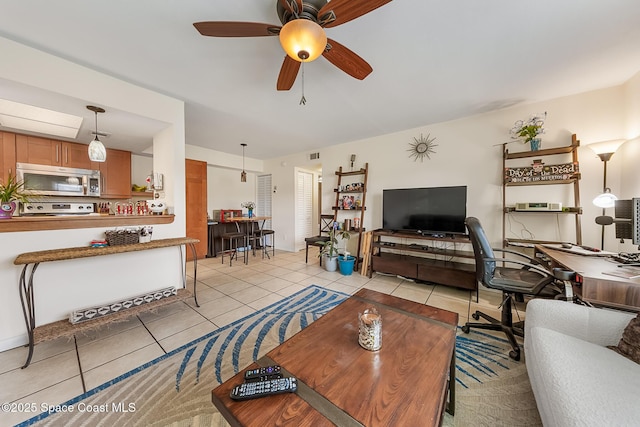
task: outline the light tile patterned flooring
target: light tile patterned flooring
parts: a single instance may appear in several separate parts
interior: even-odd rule
[[[64,338],[36,344],[32,363],[27,369],[20,369],[28,353],[25,347],[0,352],[0,403],[9,402],[17,403],[16,408],[32,403],[39,409],[42,404],[53,405],[61,403],[137,367],[211,331],[252,313],[313,284],[351,294],[363,287],[422,303],[457,312],[462,326],[476,309],[499,317],[500,293],[480,290],[479,303],[475,302],[475,293],[449,287],[415,283],[396,277],[375,274],[371,279],[356,272],[348,276],[335,272],[328,272],[319,266],[314,251],[310,256],[309,264],[305,264],[303,251],[298,253],[278,252],[270,259],[250,256],[248,265],[238,262],[221,264],[220,258],[203,259],[198,262],[198,300],[201,307],[196,307],[192,299],[168,305],[153,313],[144,313],[127,321],[113,324],[70,340]],[[13,425],[32,417],[34,413],[9,413],[0,411],[0,426]],[[192,274],[193,268],[187,268],[188,274]]]

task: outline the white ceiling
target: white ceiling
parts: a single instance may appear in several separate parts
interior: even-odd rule
[[[326,31],[328,36],[357,53],[371,64],[374,72],[362,81],[354,79],[321,58],[304,66],[306,106],[299,105],[301,94],[300,74],[290,92],[276,92],[276,81],[284,55],[276,37],[244,38],[203,38],[191,24],[201,21],[243,21],[279,24],[274,0],[191,1],[125,0],[94,1],[90,0],[0,0],[0,35],[138,85],[186,101],[186,143],[240,155],[240,143],[247,142],[247,157],[265,159],[449,120],[520,103],[538,101],[621,84],[640,70],[640,1],[636,0],[483,0],[395,0],[362,17]],[[103,140],[108,147],[142,151],[150,145],[151,137],[163,124],[109,110],[99,117],[100,130],[113,135]],[[94,114],[84,108],[88,102],[34,91],[0,79],[0,97],[86,117],[78,139],[87,143],[94,126]]]

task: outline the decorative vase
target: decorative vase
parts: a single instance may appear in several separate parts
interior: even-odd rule
[[[253,217],[253,209],[250,209],[249,207],[248,212],[248,217],[251,218]]]
[[[539,138],[534,138],[529,141],[530,143],[531,151],[537,151],[540,149],[541,139]]]
[[[16,203],[13,201],[9,202],[2,202],[0,205],[0,219],[11,219],[16,208]]]
[[[337,270],[338,266],[338,257],[336,256],[331,256],[323,255],[324,259],[323,258],[325,270],[330,272],[334,272]]]

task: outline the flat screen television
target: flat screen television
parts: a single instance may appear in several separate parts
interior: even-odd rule
[[[383,229],[393,231],[404,231],[435,235],[444,234],[467,234],[465,225],[467,186],[452,186],[446,187],[392,189],[383,190]]]

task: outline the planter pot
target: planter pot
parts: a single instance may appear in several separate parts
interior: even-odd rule
[[[538,151],[540,148],[541,143],[541,139],[539,138],[534,138],[530,140],[530,145],[531,151]]]
[[[338,258],[337,256],[333,256],[329,257],[330,256],[323,255],[323,262],[324,266],[327,271],[332,272],[336,271],[338,267]]]
[[[13,201],[9,202],[2,202],[0,205],[0,219],[11,219],[16,208],[16,203]]]
[[[341,274],[346,275],[350,275],[353,273],[354,269],[355,258],[352,256],[345,257],[343,256],[339,256],[338,259],[339,266]]]

